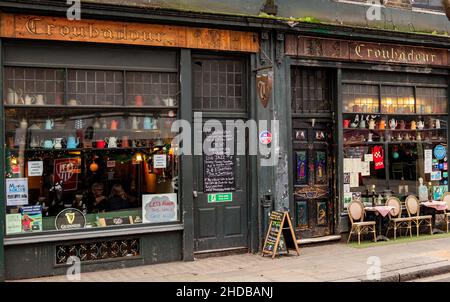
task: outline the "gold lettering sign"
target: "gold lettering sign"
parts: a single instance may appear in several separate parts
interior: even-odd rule
[[[432,66],[449,66],[448,51],[443,49],[430,48],[400,45],[372,43],[368,42],[352,42],[341,40],[332,39],[316,38],[301,36],[288,35],[286,39],[286,54],[289,55],[303,57],[310,57],[356,61],[361,61],[391,63],[410,64]]]
[[[175,26],[157,25],[141,23],[132,23],[91,20],[70,21],[65,18],[40,16],[0,14],[0,36],[4,38],[11,38],[66,41],[108,43],[187,48],[248,52],[257,52],[259,48],[258,36],[254,33],[250,32]]]

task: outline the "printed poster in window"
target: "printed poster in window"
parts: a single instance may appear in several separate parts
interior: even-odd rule
[[[327,182],[327,177],[326,156],[326,152],[322,151],[317,151],[316,153],[315,166],[315,170],[316,184],[326,184]]]
[[[23,207],[20,209],[22,216],[22,232],[37,232],[42,231],[42,211],[41,206],[26,206],[28,207]]]
[[[28,178],[6,178],[6,196],[7,206],[26,205],[28,204]]]
[[[345,184],[349,184],[350,186],[350,173],[345,173],[343,174],[344,176],[343,183]]]
[[[317,225],[327,225],[327,202],[325,201],[321,202],[318,202],[317,205]]]
[[[80,168],[81,158],[75,157],[76,158],[71,158],[55,159],[54,164],[54,181],[55,185],[59,183],[62,184],[63,191],[68,191],[77,190],[78,182],[78,176],[80,173]]]
[[[347,209],[349,204],[351,203],[352,199],[352,193],[350,192],[346,193],[344,193],[344,208]]]
[[[158,223],[175,221],[178,219],[177,215],[178,211],[177,202],[177,193],[171,193],[169,194],[149,194],[143,195],[142,207],[143,219],[143,223]]]
[[[440,200],[443,196],[448,190],[448,186],[446,185],[442,186],[433,186],[433,200]]]
[[[427,149],[425,150],[424,151],[424,172],[425,174],[433,172],[432,171],[432,149]]]
[[[305,151],[297,151],[296,154],[296,180],[297,184],[304,185],[308,184],[307,173],[307,152]]]

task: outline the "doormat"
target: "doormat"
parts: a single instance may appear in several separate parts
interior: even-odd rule
[[[401,236],[400,238],[398,235],[396,240],[392,239],[394,238],[388,238],[391,240],[387,241],[379,241],[375,243],[376,242],[368,241],[362,241],[360,245],[358,245],[358,241],[354,242],[351,241],[348,245],[350,247],[359,249],[366,248],[383,246],[388,245],[407,243],[419,241],[438,239],[444,238],[448,238],[450,237],[450,233],[445,233],[443,234],[436,234],[432,235],[426,234],[421,235],[418,237],[413,234],[413,237],[407,236]]]

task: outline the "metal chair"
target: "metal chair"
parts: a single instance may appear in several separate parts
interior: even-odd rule
[[[374,241],[376,242],[376,221],[370,221],[364,222],[365,212],[364,207],[362,203],[358,201],[352,201],[348,207],[348,212],[351,223],[351,230],[348,238],[347,245],[351,238],[352,234],[358,234],[358,246],[360,243],[360,238],[362,233],[367,231],[373,233]]]
[[[386,201],[385,205],[394,207],[389,213],[389,225],[386,234],[387,237],[391,229],[395,230],[394,231],[394,240],[396,240],[397,230],[404,228],[405,229],[409,230],[410,235],[412,238],[412,222],[411,224],[412,219],[409,217],[401,217],[402,210],[402,206],[400,200],[396,197],[389,197]]]
[[[447,208],[445,212],[445,219],[447,231],[447,233],[449,232],[450,216],[450,192],[445,192],[442,197],[442,201],[446,202],[447,206]]]
[[[405,200],[406,210],[407,208],[408,215],[411,219],[412,222],[416,225],[417,235],[418,237],[419,235],[419,230],[420,226],[424,221],[430,229],[430,233],[432,236],[432,215],[424,215],[420,216],[420,203],[417,197],[413,195],[409,195]]]

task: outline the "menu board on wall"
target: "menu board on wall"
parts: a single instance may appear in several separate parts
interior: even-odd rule
[[[221,192],[229,192],[236,191],[235,168],[235,156],[225,154],[227,144],[234,143],[231,131],[224,130],[226,131],[208,133],[205,142],[209,147],[207,151],[209,155],[204,155],[203,159],[204,175],[204,192],[210,193]],[[224,145],[216,144],[219,140]]]

